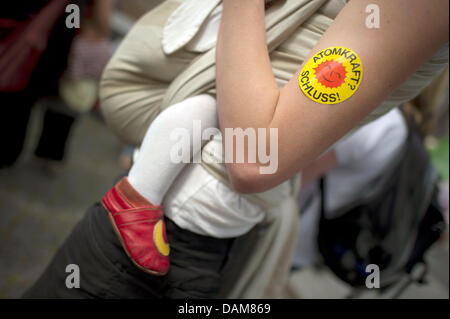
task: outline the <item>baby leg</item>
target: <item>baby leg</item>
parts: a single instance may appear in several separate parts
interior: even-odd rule
[[[179,146],[179,141],[175,141],[171,138],[171,134],[177,129],[183,129],[189,136],[189,142],[190,154],[193,156],[200,152],[201,144],[193,142],[194,128],[194,121],[201,121],[202,130],[204,129],[218,126],[216,107],[216,102],[214,98],[205,94],[189,98],[168,108],[159,115],[150,126],[145,136],[138,156],[129,173],[128,179],[131,185],[143,196],[156,206],[162,203],[164,196],[172,183],[184,167],[185,163],[179,163],[174,161],[171,157],[171,151],[175,146]]]

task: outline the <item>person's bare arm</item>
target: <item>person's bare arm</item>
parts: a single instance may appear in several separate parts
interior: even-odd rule
[[[421,65],[425,62],[448,40],[448,0],[425,1],[421,0],[355,0],[348,3],[314,48],[305,61],[322,49],[333,46],[347,47],[358,54],[362,62],[364,74],[358,90],[346,101],[333,105],[319,104],[306,97],[299,88],[298,81],[299,71],[282,90],[278,89],[272,72],[265,40],[264,11],[264,0],[224,0],[224,8],[217,46],[217,95],[220,126],[223,134],[226,128],[278,128],[278,171],[274,174],[262,176],[259,172],[260,164],[227,164],[227,169],[233,186],[238,192],[249,193],[265,191],[288,179],[321,154],[361,121],[383,101]],[[365,26],[365,8],[370,2],[380,6],[381,29],[370,29]]]
[[[86,18],[84,19],[84,23],[82,27],[82,35],[88,37],[95,39],[104,39],[109,37],[111,28],[110,21],[114,6],[113,0],[96,0],[91,4],[93,13],[92,17]]]
[[[112,13],[114,5],[113,0],[96,0],[94,5],[95,19],[98,30],[102,37],[107,38],[110,32],[110,20]]]

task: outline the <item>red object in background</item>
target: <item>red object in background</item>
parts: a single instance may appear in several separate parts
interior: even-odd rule
[[[20,92],[26,88],[33,72],[47,46],[49,36],[56,22],[63,13],[66,6],[70,1],[52,0],[34,16],[26,21],[16,21],[9,19],[0,19],[0,92]]]

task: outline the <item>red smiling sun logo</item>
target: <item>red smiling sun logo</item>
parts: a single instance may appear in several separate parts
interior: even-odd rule
[[[336,88],[342,85],[346,78],[346,71],[344,66],[339,62],[333,60],[331,61],[327,61],[323,62],[314,69],[315,71],[316,77],[319,83],[326,87],[331,88]]]

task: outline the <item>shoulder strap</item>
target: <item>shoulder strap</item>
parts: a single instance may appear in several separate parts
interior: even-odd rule
[[[320,209],[321,219],[326,219],[325,213],[326,211],[326,202],[325,204],[326,198],[325,199],[326,193],[325,195],[326,180],[325,182],[326,176],[324,175],[320,178],[319,182],[320,196]]]

